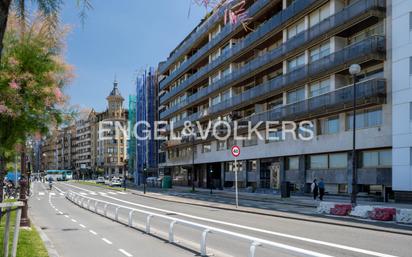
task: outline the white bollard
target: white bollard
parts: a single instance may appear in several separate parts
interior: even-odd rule
[[[133,227],[133,219],[132,221],[134,211],[132,209],[129,213],[128,219],[128,223],[129,227]]]
[[[253,242],[250,247],[249,256],[250,257],[254,257],[255,255],[256,247],[261,245],[261,244],[257,242]]]
[[[201,256],[207,256],[207,250],[206,243],[207,235],[210,231],[209,229],[205,229],[202,233],[201,243],[200,246],[200,250]]]
[[[150,224],[151,218],[154,216],[152,215],[148,215],[146,219],[146,233],[149,234],[150,234]]]
[[[170,223],[169,228],[169,243],[174,243],[174,225],[178,222],[174,220]]]

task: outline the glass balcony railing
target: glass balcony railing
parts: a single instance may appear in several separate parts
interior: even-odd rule
[[[181,57],[181,55],[192,47],[194,43],[198,40],[217,23],[217,21],[221,20],[224,16],[226,10],[228,5],[232,6],[237,3],[234,2],[236,1],[232,1],[220,8],[219,8],[217,12],[215,13],[188,38],[172,55],[167,61],[159,66],[160,73],[164,73],[168,69],[171,64]],[[248,14],[252,16],[255,14],[266,5],[271,2],[269,0],[259,0],[251,6],[248,10]],[[237,24],[233,26],[227,26],[224,28],[228,31],[225,31],[226,35],[241,25]],[[218,33],[220,34],[211,42],[215,44],[219,42],[225,37],[222,33]]]
[[[227,53],[221,56],[212,63],[203,68],[190,77],[190,81],[188,80],[183,83],[190,84],[200,77],[208,73],[216,67],[221,64],[229,58],[240,52],[244,49],[274,30],[274,29],[279,28],[290,19],[297,16],[298,14],[317,1],[318,0],[297,0],[288,7],[277,14],[264,23],[255,31],[246,36],[240,43],[236,45]],[[165,80],[161,81],[159,87],[162,89],[181,72],[198,60],[198,58],[211,49],[234,30],[233,26],[226,26],[222,32],[211,42],[206,45],[167,78]],[[259,6],[261,8],[250,8],[249,13],[250,17],[254,15],[253,10],[259,11],[267,2],[262,0],[254,4]],[[172,92],[180,92],[179,86]]]
[[[178,76],[182,74],[182,72],[192,65],[197,61],[199,61],[202,56],[213,48],[224,39],[239,27],[242,24],[227,24],[220,32],[220,33],[204,46],[196,52],[196,53],[183,63],[182,62],[181,66],[174,71],[165,79],[161,81],[159,86],[161,90],[162,89],[173,80]],[[248,16],[252,17],[258,12],[265,6],[270,3],[270,0],[259,0],[251,6],[248,10]]]
[[[236,70],[222,79],[185,99],[185,100],[161,113],[161,117],[162,119],[206,95],[211,93],[220,88],[236,81],[245,76],[252,74],[255,70],[284,57],[288,53],[303,46],[313,40],[320,38],[321,35],[326,33],[333,29],[343,25],[348,22],[361,15],[375,9],[385,7],[385,0],[364,0],[355,2],[338,13],[326,19],[320,23],[297,35],[279,47],[264,55],[256,58],[241,68]],[[178,92],[185,90],[196,78],[200,77],[204,74],[208,74],[205,70],[210,70],[221,64],[222,60],[227,60],[228,56],[238,52],[246,46],[242,47],[243,43],[239,45],[240,48],[233,48],[223,56],[221,56],[211,64],[204,68],[205,71],[200,71],[184,82],[172,91],[164,95],[160,98],[160,102],[163,103]]]
[[[250,103],[257,98],[280,93],[288,86],[303,83],[309,78],[314,78],[326,73],[333,72],[337,67],[344,66],[350,63],[356,62],[360,63],[372,59],[384,59],[385,51],[385,37],[381,36],[373,36],[349,46],[337,52],[331,54],[307,65],[284,75],[273,79],[257,86],[238,95],[232,97],[201,112],[195,113],[187,117],[185,120],[195,121],[205,117],[205,116],[232,109],[244,103]],[[183,125],[184,120],[180,120],[174,124],[175,128]],[[253,71],[257,66],[261,65],[261,61],[252,66],[248,72]],[[205,90],[198,92],[204,94],[203,98],[209,93]],[[219,81],[218,83],[214,85],[219,85]]]
[[[353,102],[353,86],[348,86],[337,90],[299,102],[287,105],[271,110],[253,115],[253,116],[240,120],[239,122],[249,121],[254,125],[260,122],[271,121],[278,121],[295,120],[301,118],[307,117],[308,114],[320,114],[323,112],[331,112],[338,109],[342,110],[342,106],[350,107]],[[358,84],[356,88],[357,98],[358,104],[366,103],[371,104],[377,104],[384,103],[386,92],[386,81],[383,79],[372,79]]]

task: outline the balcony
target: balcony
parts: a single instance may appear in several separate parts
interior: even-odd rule
[[[171,64],[181,57],[182,54],[186,52],[192,47],[194,43],[202,37],[220,20],[224,17],[225,12],[227,8],[221,7],[211,16],[207,20],[204,24],[200,25],[192,35],[188,39],[183,42],[181,46],[177,48],[176,52],[172,54],[167,61],[159,66],[159,72],[162,74],[169,68]],[[256,13],[267,4],[271,1],[269,0],[260,0],[252,5],[248,10],[249,14],[254,14]],[[219,35],[220,39],[219,41],[215,40],[214,41],[215,44],[219,42],[225,37]],[[240,23],[235,26],[230,26],[233,27],[230,32],[240,26]],[[235,1],[229,3],[230,7],[235,4]]]
[[[223,40],[242,25],[238,24],[229,24],[223,28],[219,34],[204,46],[200,49],[192,56],[187,60],[178,68],[170,74],[167,78],[160,82],[159,88],[162,90],[168,84],[178,76],[192,65],[198,61],[204,55],[212,49]],[[249,17],[253,17],[257,13],[263,8],[271,2],[270,0],[259,0],[251,6],[248,10]],[[162,73],[165,70],[161,70]]]
[[[256,114],[245,119],[240,120],[239,122],[245,121],[249,121],[253,124],[256,124],[260,122],[271,121],[299,120],[309,116],[313,117],[313,116],[326,114],[345,110],[353,105],[353,86],[348,86],[337,90],[299,102],[264,112]],[[357,103],[359,107],[367,105],[375,105],[384,103],[386,98],[386,81],[383,79],[371,79],[357,85]]]
[[[385,7],[385,0],[366,0],[364,1],[357,1],[336,14],[331,16],[320,23],[297,35],[276,49],[272,50],[268,55],[275,52],[273,58],[269,61],[273,62],[278,59],[286,57],[285,55],[301,47],[314,40],[321,40],[325,35],[331,31],[335,30],[343,25],[352,23],[366,15],[373,10],[382,9]],[[296,16],[299,12],[303,11],[303,7],[309,6],[316,1],[304,0],[294,2],[291,6],[274,16],[255,31],[247,36],[243,41],[232,48],[226,53],[222,55],[210,64],[200,70],[171,91],[165,94],[160,97],[160,102],[163,103],[177,94],[185,90],[191,85],[207,74],[208,74],[228,60],[242,52],[256,42],[279,28],[291,18]],[[238,70],[231,75],[232,79],[226,77],[215,83],[218,84],[223,82],[229,83],[234,81],[247,73],[241,71],[250,66],[256,61],[265,57],[267,55],[255,58],[252,62]],[[166,116],[187,105],[189,99],[162,113],[161,116]]]
[[[385,45],[385,38],[381,36],[373,36],[341,50],[307,65],[294,71],[266,82],[209,108],[207,110],[190,115],[185,120],[181,120],[175,123],[173,127],[177,128],[183,125],[185,121],[194,121],[202,119],[209,115],[216,114],[220,112],[226,112],[234,108],[240,108],[242,105],[249,104],[261,98],[263,99],[282,92],[287,87],[300,84],[304,84],[309,78],[314,79],[323,75],[345,69],[349,63],[361,63],[373,59],[384,59]],[[207,92],[203,92],[206,97]]]

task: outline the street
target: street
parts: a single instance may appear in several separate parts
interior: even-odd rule
[[[134,214],[133,219],[133,224],[138,230],[120,224],[101,216],[81,208],[66,199],[64,194],[71,191],[83,196],[125,206],[168,216],[233,232],[266,240],[302,250],[328,256],[409,256],[409,245],[412,236],[401,234],[384,232],[312,222],[231,211],[169,202],[143,197],[127,192],[114,191],[102,188],[71,183],[55,183],[53,190],[49,193],[44,184],[35,182],[33,196],[31,200],[31,215],[54,244],[58,253],[65,257],[85,256],[192,256],[198,253],[202,230],[176,225],[175,232],[175,244],[167,243],[169,222],[161,219],[153,218],[151,225],[151,235],[144,234],[144,227],[146,220],[146,214]],[[208,255],[221,256],[248,256],[250,244],[248,241],[212,233],[208,235],[207,244]],[[257,247],[256,256],[296,256],[294,252],[267,247]],[[119,209],[119,220],[127,220],[128,211]],[[114,208],[108,208],[108,216],[114,215]]]

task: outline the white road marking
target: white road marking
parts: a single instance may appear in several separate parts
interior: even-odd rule
[[[87,195],[87,193],[82,192],[78,193],[82,195]]]
[[[64,215],[64,217],[69,218],[69,216],[68,215]]]
[[[73,219],[71,219],[71,221],[77,223],[77,220]]]
[[[122,249],[118,249],[121,253],[128,257],[131,257],[134,256],[124,250]]]
[[[79,224],[80,227],[85,228],[86,228],[86,226],[82,224]]]
[[[39,196],[44,196],[46,194],[43,192],[39,192],[39,194],[38,192]]]
[[[60,211],[59,210],[59,214],[62,215],[64,213]]]
[[[52,192],[51,191],[50,196],[53,196],[57,194],[53,192]]]
[[[97,193],[93,192],[89,193],[92,195],[97,195]]]
[[[125,192],[118,192],[118,194],[127,195],[127,193]]]
[[[64,193],[58,193],[62,196],[64,196]]]
[[[112,242],[105,238],[102,238],[103,241],[110,245],[112,245]]]
[[[92,230],[90,230],[88,231],[94,235],[96,235],[98,234],[94,231]]]
[[[154,210],[165,213],[174,213],[181,216],[193,219],[224,225],[243,229],[262,233],[288,238],[320,245],[341,249],[354,252],[365,254],[373,256],[384,257],[395,257],[397,256],[382,253],[363,249],[334,243],[318,240],[303,237],[277,232],[247,226],[228,222],[200,217],[183,213],[152,207],[131,202],[119,199],[114,197],[108,196],[103,196],[111,199],[121,202],[136,206],[142,207],[148,209]]]
[[[116,195],[116,193],[114,192],[107,192],[112,195]]]

